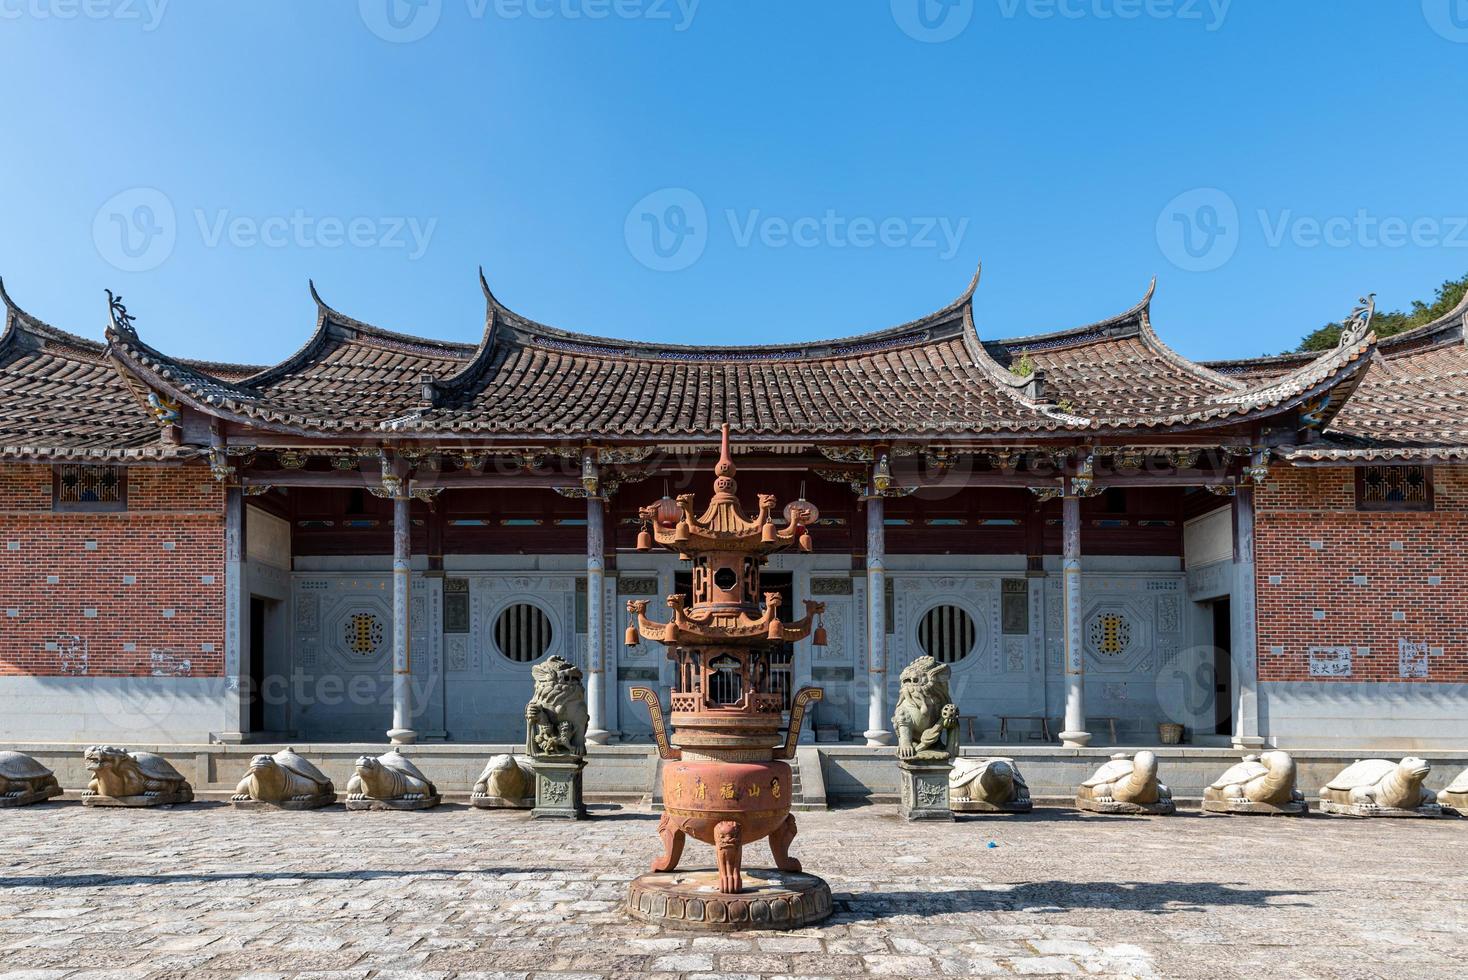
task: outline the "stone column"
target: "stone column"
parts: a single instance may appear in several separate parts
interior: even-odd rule
[[[886,699],[887,685],[887,666],[885,607],[885,536],[884,499],[873,495],[867,499],[867,542],[868,640],[869,728],[864,733],[868,746],[884,746],[893,744],[894,736],[888,727]]]
[[[604,562],[604,500],[595,496],[587,496],[587,565],[587,659],[586,683],[589,715],[587,741],[591,744],[607,744],[611,735],[604,726],[605,693]]]
[[[414,744],[418,738],[413,726],[411,662],[410,594],[411,580],[411,531],[409,487],[399,463],[393,467],[398,477],[394,494],[392,607],[393,611],[393,723],[387,734],[392,744]]]
[[[1240,484],[1233,499],[1234,548],[1233,579],[1231,594],[1231,684],[1235,693],[1233,746],[1238,749],[1259,748],[1265,743],[1259,732],[1256,600],[1256,572],[1254,548],[1254,488]]]
[[[225,679],[223,730],[217,734],[223,742],[240,742],[247,731],[250,693],[247,686],[250,673],[246,665],[245,652],[247,648],[246,616],[248,599],[245,578],[245,508],[243,490],[238,486],[226,486],[225,491],[224,587],[225,593],[224,675]]]
[[[1087,732],[1084,699],[1084,655],[1082,629],[1082,606],[1080,532],[1080,501],[1068,479],[1063,500],[1063,580],[1065,707],[1064,730],[1059,734],[1064,747],[1085,747],[1091,741],[1091,734]]]

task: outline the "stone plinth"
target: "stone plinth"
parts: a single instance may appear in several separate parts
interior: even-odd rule
[[[304,811],[320,809],[335,805],[337,801],[336,794],[334,792],[305,798],[284,800],[279,802],[250,799],[232,798],[230,804],[234,809],[247,811],[256,810]]]
[[[1443,808],[1437,803],[1425,804],[1413,809],[1390,807],[1367,803],[1352,804],[1336,802],[1322,799],[1319,804],[1321,812],[1332,815],[1365,818],[1436,818],[1444,816]]]
[[[1154,803],[1125,802],[1116,800],[1100,800],[1078,796],[1075,802],[1076,809],[1111,815],[1145,815],[1154,816],[1171,815],[1176,812],[1176,805],[1172,799],[1160,799]]]
[[[719,892],[719,871],[707,870],[643,875],[632,881],[627,907],[633,918],[675,929],[721,932],[798,929],[822,921],[832,913],[830,888],[821,878],[803,873],[744,868],[742,874],[744,889],[734,894]]]
[[[907,821],[952,821],[954,817],[950,802],[949,778],[953,767],[950,761],[924,760],[915,759],[898,761],[901,801],[901,813]]]
[[[1205,799],[1202,804],[1202,809],[1207,812],[1242,815],[1297,816],[1306,816],[1309,812],[1308,802],[1298,801],[1277,805],[1240,799],[1236,800],[1223,800]]]
[[[537,818],[580,820],[588,817],[583,800],[583,771],[586,765],[585,759],[576,757],[557,758],[553,757],[533,757],[531,763],[535,775],[534,806],[531,816]]]
[[[514,798],[476,793],[471,795],[469,802],[472,807],[483,809],[532,809],[535,805],[535,796],[530,796],[519,798]]]

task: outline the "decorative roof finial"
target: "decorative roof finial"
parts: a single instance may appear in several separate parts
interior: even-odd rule
[[[721,453],[719,461],[715,468],[716,479],[714,487],[716,494],[734,494],[737,488],[734,478],[736,468],[732,461],[730,448],[729,433],[729,424],[723,423],[721,430]]]
[[[133,324],[135,318],[129,314],[120,295],[114,295],[110,289],[105,291],[108,297],[109,315],[113,329],[136,336],[136,329]]]
[[[1339,345],[1343,347],[1355,346],[1363,342],[1370,332],[1375,314],[1375,293],[1371,293],[1357,301],[1359,304],[1353,311],[1343,324]]]

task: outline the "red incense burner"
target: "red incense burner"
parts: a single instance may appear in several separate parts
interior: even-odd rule
[[[787,853],[797,830],[790,812],[791,770],[786,761],[793,756],[807,706],[824,694],[819,688],[803,688],[791,701],[788,727],[784,722],[785,699],[772,670],[772,655],[780,646],[809,636],[825,604],[805,601],[806,617],[790,624],[779,620],[780,594],[760,592],[760,572],[769,555],[794,545],[810,550],[809,529],[819,517],[815,507],[802,500],[786,508],[783,527],[776,522],[774,496],[760,495],[757,516],[748,518],[737,499],[727,424],[723,431],[713,497],[701,516],[694,513],[692,493],[643,508],[639,550],[649,550],[654,541],[693,562],[691,605],[682,594],[668,597],[671,621],[659,624],[646,618],[646,600],[629,601],[628,645],[645,639],[663,644],[678,669],[671,703],[671,745],[657,692],[637,687],[630,695],[648,705],[663,765],[663,812],[659,827],[665,853],[651,864],[654,873],[674,872],[688,836],[716,847],[719,893],[732,894],[742,891],[742,847],[768,836],[778,869],[798,873],[802,865]],[[824,643],[824,631],[816,627],[815,643]]]

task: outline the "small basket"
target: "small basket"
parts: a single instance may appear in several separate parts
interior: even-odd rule
[[[1177,745],[1182,743],[1185,730],[1183,724],[1173,723],[1160,723],[1158,727],[1159,741],[1165,745]]]

